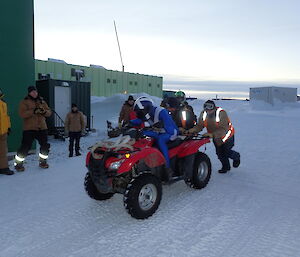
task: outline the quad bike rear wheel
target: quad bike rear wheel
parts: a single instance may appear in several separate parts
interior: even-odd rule
[[[114,194],[115,193],[109,193],[103,194],[105,193],[100,193],[94,183],[89,172],[88,172],[85,177],[84,184],[85,189],[87,193],[92,199],[99,200],[106,200],[111,198]]]
[[[162,195],[162,185],[160,180],[155,176],[151,174],[141,174],[141,175],[131,180],[131,181],[127,186],[126,190],[124,194],[124,205],[128,212],[131,216],[137,219],[145,219],[149,217],[154,214],[158,207],[160,203]]]
[[[195,157],[193,168],[193,173],[191,181],[190,180],[188,184],[192,187],[196,189],[201,189],[205,187],[208,183],[210,179],[211,175],[211,163],[209,158],[206,154],[199,152],[198,152]]]

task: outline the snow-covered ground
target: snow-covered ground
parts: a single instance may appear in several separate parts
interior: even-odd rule
[[[215,155],[213,144],[208,144],[206,152],[212,160],[213,170],[211,180],[205,189],[197,191],[188,187],[182,182],[163,187],[163,198],[158,210],[153,216],[146,220],[137,220],[128,215],[123,206],[122,195],[115,195],[112,199],[102,202],[98,202],[89,198],[84,191],[83,182],[86,171],[85,164],[85,156],[88,146],[105,137],[105,119],[117,121],[118,113],[125,96],[118,95],[110,98],[93,99],[92,109],[96,133],[82,139],[82,150],[84,154],[79,157],[68,158],[68,142],[51,140],[50,166],[48,170],[38,169],[36,156],[28,156],[26,166],[26,171],[12,176],[0,176],[0,257],[25,256],[31,257],[60,256],[84,257],[89,256],[155,256],[252,257],[295,257],[300,255],[300,160],[299,155],[300,136],[300,104],[285,105],[280,108],[274,108],[261,104],[254,108],[246,101],[219,101],[218,105],[224,108],[229,114],[236,131],[236,142],[235,149],[241,153],[241,166],[225,174],[218,174],[220,164]],[[196,100],[191,103],[199,115],[203,100]]]

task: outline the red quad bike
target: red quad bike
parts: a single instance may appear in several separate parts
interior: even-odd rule
[[[122,136],[116,142],[108,141],[103,141],[96,144],[92,147],[86,157],[86,165],[88,172],[86,175],[84,184],[87,194],[92,198],[96,200],[105,200],[111,198],[116,193],[120,193],[124,195],[123,199],[125,208],[132,217],[139,219],[145,219],[152,215],[157,209],[160,203],[162,195],[162,184],[169,184],[183,179],[187,185],[196,189],[203,189],[207,184],[211,175],[211,163],[209,157],[198,149],[211,141],[207,138],[199,137],[180,139],[173,141],[168,144],[171,168],[174,172],[172,179],[167,181],[165,166],[165,160],[159,149],[155,147],[154,139],[150,138],[140,138],[135,141],[128,136]]]

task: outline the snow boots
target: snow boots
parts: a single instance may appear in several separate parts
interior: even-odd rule
[[[233,161],[233,167],[235,168],[239,167],[240,163],[240,158],[238,159]]]
[[[23,165],[23,162],[16,162],[15,165],[15,169],[17,172],[21,172],[25,171],[25,169]]]
[[[221,169],[217,171],[220,173],[226,173],[231,169],[221,168]]]
[[[8,168],[2,168],[4,169],[0,169],[0,174],[7,175],[12,175],[15,173],[13,171]]]
[[[171,180],[173,176],[174,173],[172,169],[170,168],[165,168],[166,175],[165,173],[166,177],[166,180],[167,182]]]
[[[75,155],[77,156],[81,156],[81,153],[78,151],[76,151]],[[69,157],[73,157],[73,152],[70,151],[69,153]]]
[[[39,163],[39,167],[45,169],[49,168],[49,166],[46,159],[44,159],[40,158]]]

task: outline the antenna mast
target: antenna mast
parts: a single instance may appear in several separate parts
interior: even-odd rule
[[[118,37],[116,25],[115,20],[114,22],[114,26],[117,40],[119,51],[121,61],[122,67],[122,72],[124,72],[124,67],[122,57],[121,50]]]

